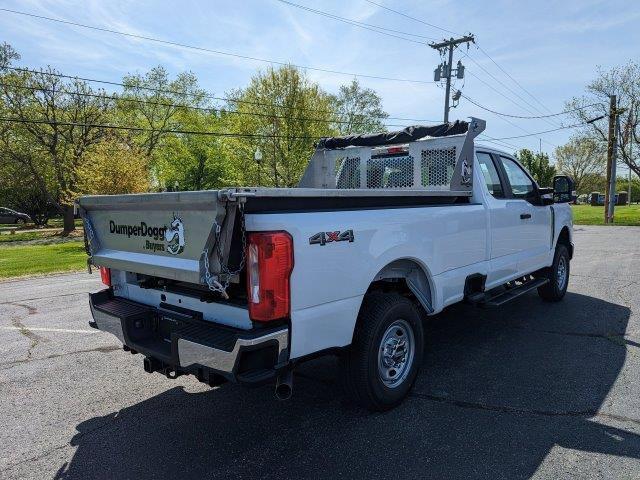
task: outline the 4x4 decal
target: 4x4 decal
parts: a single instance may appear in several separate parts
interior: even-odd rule
[[[322,232],[315,234],[309,238],[309,242],[311,245],[318,244],[322,246],[328,243],[344,241],[353,242],[354,238],[353,230],[350,229],[342,232],[338,231]]]

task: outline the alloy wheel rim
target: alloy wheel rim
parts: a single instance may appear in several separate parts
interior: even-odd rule
[[[383,383],[390,388],[395,388],[404,382],[408,375],[414,360],[415,352],[415,338],[411,327],[408,322],[402,319],[398,319],[391,324],[383,334],[378,353],[378,373]]]

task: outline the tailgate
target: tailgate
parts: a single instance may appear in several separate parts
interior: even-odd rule
[[[225,200],[219,200],[218,191],[201,191],[197,192],[176,192],[107,196],[82,196],[78,202],[84,223],[92,264],[127,271],[194,283],[204,283],[205,253],[208,257],[210,273],[220,274],[220,257],[227,261],[235,217],[235,203],[231,208]],[[216,254],[216,243],[219,239],[222,255]]]

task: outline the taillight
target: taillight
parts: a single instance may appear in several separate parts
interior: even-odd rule
[[[252,320],[261,321],[267,321],[279,319],[289,316],[291,303],[290,298],[290,277],[293,267],[293,239],[287,232],[257,232],[249,234],[247,252],[247,288],[249,315]]]
[[[103,267],[99,267],[100,272],[101,276],[101,280],[104,285],[111,287],[111,272],[109,268]]]

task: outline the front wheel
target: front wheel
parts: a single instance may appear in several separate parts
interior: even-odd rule
[[[380,293],[376,292],[366,295],[358,319],[352,344],[347,351],[342,354],[340,363],[346,392],[359,404],[372,411],[383,411],[392,408],[400,403],[408,393],[414,382],[421,364],[424,345],[422,321],[416,308],[410,300],[396,293]]]
[[[25,225],[26,223],[26,221],[25,220],[21,218],[17,218],[15,222],[17,226],[18,225]]]
[[[568,251],[565,245],[558,244],[555,251],[554,260],[546,275],[549,281],[544,285],[538,288],[538,293],[540,297],[546,301],[555,302],[559,301],[565,296],[568,284],[570,271],[570,260]]]

